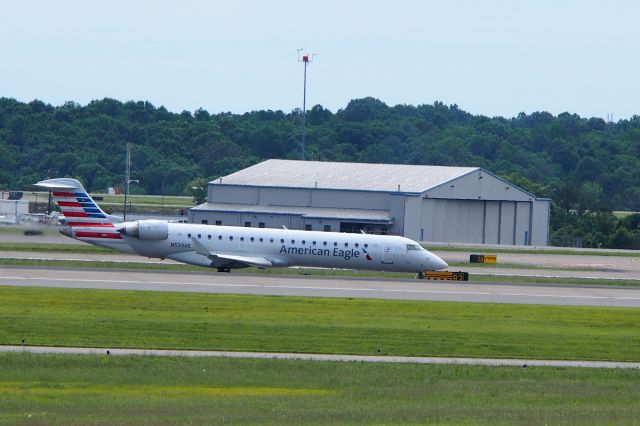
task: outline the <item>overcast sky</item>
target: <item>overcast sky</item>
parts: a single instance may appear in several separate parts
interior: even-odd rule
[[[303,67],[297,60],[298,47],[317,55],[308,70],[308,106],[320,104],[335,112],[354,98],[373,96],[389,104],[429,104],[439,100],[475,114],[509,116],[543,110],[556,114],[567,111],[589,117],[613,114],[615,120],[640,114],[640,2],[591,0],[479,1],[284,1],[119,1],[4,1],[0,4],[0,95],[26,101],[37,98],[57,106],[69,100],[85,104],[93,99],[146,100],[175,112],[204,108],[213,113],[224,111],[239,113],[257,109],[281,109],[288,112],[302,104]]]

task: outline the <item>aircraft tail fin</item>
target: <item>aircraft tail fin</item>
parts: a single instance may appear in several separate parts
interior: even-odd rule
[[[55,202],[59,207],[66,220],[68,226],[73,232],[75,238],[84,239],[122,239],[121,235],[116,231],[114,223],[122,222],[122,218],[107,214],[97,205],[78,180],[69,178],[55,178],[41,181],[33,185],[51,192]]]

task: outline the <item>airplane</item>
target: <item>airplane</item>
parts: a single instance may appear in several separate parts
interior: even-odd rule
[[[40,181],[34,186],[51,191],[54,199],[66,219],[66,226],[60,229],[61,233],[77,240],[126,253],[132,253],[151,258],[170,259],[187,264],[215,268],[220,272],[228,272],[236,268],[254,267],[261,268],[299,266],[417,273],[416,278],[422,278],[425,271],[445,269],[449,266],[441,258],[425,249],[415,241],[399,236],[344,233],[265,228],[255,228],[185,223],[151,219],[147,219],[123,222],[121,217],[106,214],[94,201],[78,180],[69,178],[57,178]]]

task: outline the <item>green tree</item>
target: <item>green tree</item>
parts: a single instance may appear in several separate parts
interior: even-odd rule
[[[192,180],[188,183],[186,188],[186,192],[193,197],[193,203],[197,205],[201,204],[206,202],[207,194],[207,182],[203,177],[199,177]]]

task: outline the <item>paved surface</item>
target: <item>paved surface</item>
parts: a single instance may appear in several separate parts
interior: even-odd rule
[[[601,256],[595,255],[555,255],[533,254],[505,254],[499,256],[497,265],[486,267],[478,266],[450,267],[449,270],[464,270],[471,274],[486,275],[528,276],[564,278],[578,278],[632,280],[640,280],[640,257]],[[27,251],[0,251],[0,258],[90,261],[150,263],[174,264],[179,263],[169,260],[151,259],[136,255],[118,254],[35,252]],[[468,262],[470,254],[462,252],[434,252],[448,262]],[[514,264],[521,265],[514,268]]]
[[[118,271],[116,275],[113,270],[71,269],[40,267],[19,267],[5,266],[0,268],[0,285],[135,290],[273,295],[329,297],[340,297],[471,302],[529,304],[640,307],[640,288],[543,285],[437,282],[407,279],[377,279],[268,275],[232,273],[184,273],[161,271]]]
[[[0,352],[19,352],[65,354],[106,355],[123,356],[169,356],[202,357],[251,358],[260,359],[288,359],[319,361],[348,362],[399,363],[434,364],[469,365],[530,367],[529,366],[623,369],[640,369],[640,362],[585,361],[548,360],[507,359],[481,358],[420,357],[344,355],[324,354],[248,352],[214,351],[194,351],[162,350],[87,348],[57,347],[25,346],[0,346]]]

